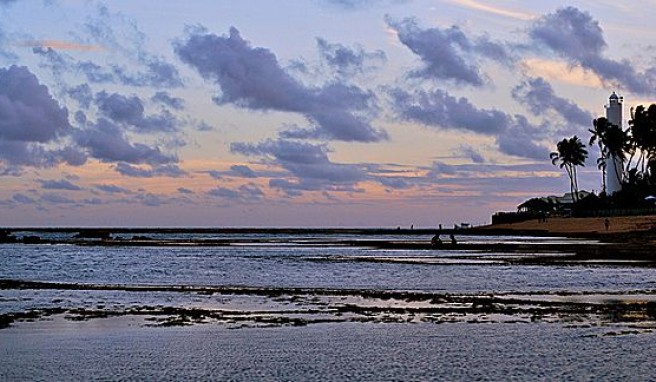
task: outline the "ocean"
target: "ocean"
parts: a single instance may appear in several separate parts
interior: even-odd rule
[[[519,264],[511,260],[537,253],[466,250],[446,246],[436,249],[389,249],[368,245],[375,240],[399,243],[429,243],[432,235],[328,231],[243,231],[231,232],[159,232],[139,233],[143,245],[98,245],[92,238],[85,244],[70,244],[70,232],[19,232],[15,235],[37,235],[60,244],[0,244],[0,337],[0,380],[173,380],[188,379],[250,381],[309,380],[656,380],[652,365],[656,323],[656,270],[639,262],[611,263],[592,261],[584,263],[554,262]],[[530,245],[597,245],[580,239],[456,235],[459,243],[522,243]],[[115,239],[131,239],[132,233],[113,232]],[[567,253],[539,253],[557,259]]]

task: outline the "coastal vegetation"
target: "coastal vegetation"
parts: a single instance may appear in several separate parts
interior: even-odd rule
[[[557,144],[557,151],[550,154],[553,164],[555,165],[560,162],[559,167],[565,169],[570,180],[570,190],[575,201],[578,201],[578,184],[576,167],[585,165],[585,161],[588,157],[588,153],[584,145],[577,136],[573,136],[572,138],[564,139]]]
[[[631,109],[631,118],[627,129],[612,123],[605,116],[593,120],[588,146],[598,146],[599,152],[597,164],[602,176],[602,191],[597,194],[591,193],[582,198],[579,191],[576,168],[585,164],[588,154],[585,146],[577,136],[566,138],[557,143],[556,151],[551,153],[552,163],[566,170],[569,178],[572,203],[571,212],[574,216],[637,214],[644,212],[653,212],[656,199],[656,103],[647,107],[640,105]],[[606,179],[615,176],[622,188],[614,193],[607,190]],[[542,205],[539,212],[546,212],[554,207]],[[537,203],[529,203],[529,206],[537,206]]]

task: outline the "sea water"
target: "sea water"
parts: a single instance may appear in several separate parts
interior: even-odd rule
[[[625,325],[618,329],[589,322],[510,320],[453,317],[450,323],[413,317],[379,317],[375,320],[327,320],[301,326],[245,324],[228,320],[180,327],[151,326],[143,317],[130,315],[80,320],[58,315],[30,321],[19,321],[0,331],[0,380],[170,379],[263,380],[647,380],[656,378],[651,362],[654,356],[652,328],[637,330]],[[227,238],[240,245],[207,247],[189,246],[152,247],[0,244],[0,279],[110,286],[106,289],[0,289],[0,314],[48,308],[118,310],[134,307],[189,307],[245,313],[281,311],[298,302],[297,298],[281,299],[262,294],[181,293],[173,290],[129,291],[125,286],[238,287],[256,291],[262,288],[310,291],[303,298],[320,300],[313,291],[351,290],[359,298],[369,292],[404,291],[444,295],[561,297],[568,294],[616,299],[626,295],[652,298],[656,287],[656,271],[650,267],[592,265],[510,265],[496,260],[509,254],[448,251],[389,250],[338,245],[343,240],[373,239],[340,235],[259,235],[255,238],[236,235]],[[477,237],[462,237],[460,242],[561,242],[565,239]],[[385,240],[430,241],[430,237],[386,236]],[[335,303],[334,301],[305,302],[305,306]],[[321,318],[326,313],[294,312]]]

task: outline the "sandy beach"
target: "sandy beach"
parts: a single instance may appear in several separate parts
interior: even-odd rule
[[[545,221],[541,221],[537,219],[514,223],[500,224],[491,225],[477,228],[484,230],[503,230],[526,231],[539,231],[561,235],[564,234],[610,234],[627,233],[649,231],[652,227],[656,226],[656,215],[648,215],[646,216],[630,216],[612,217],[608,218],[609,224],[608,230],[605,229],[605,218],[601,217],[585,218],[557,217],[549,218]]]

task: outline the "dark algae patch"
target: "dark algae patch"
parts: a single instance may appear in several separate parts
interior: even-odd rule
[[[631,330],[652,331],[656,326],[656,291],[639,291],[614,294],[595,300],[582,293],[542,292],[518,294],[456,294],[433,292],[355,289],[297,288],[270,288],[225,286],[106,284],[54,283],[6,279],[0,281],[0,290],[101,291],[127,292],[140,294],[158,292],[179,294],[185,301],[200,295],[214,303],[212,307],[145,305],[135,305],[120,307],[98,304],[93,308],[74,306],[53,308],[49,307],[0,315],[0,328],[6,328],[16,322],[34,321],[53,315],[62,315],[66,320],[83,321],[113,317],[139,316],[144,318],[144,325],[162,327],[213,324],[226,325],[232,328],[292,326],[303,326],[325,322],[388,323],[487,323],[491,324],[540,322],[597,326],[610,325],[639,326]],[[223,301],[228,301],[231,296],[265,299],[256,310],[251,303],[221,305]],[[644,300],[622,299],[629,296],[642,295]]]

